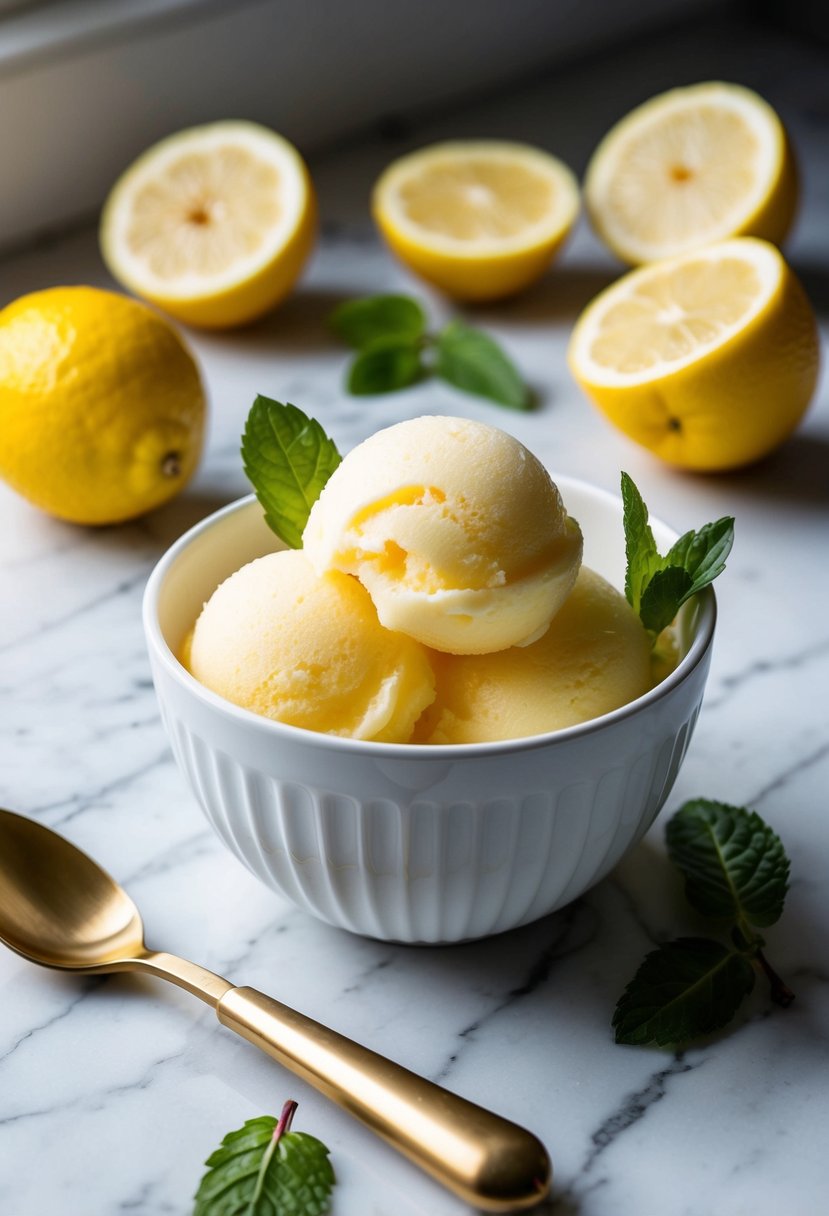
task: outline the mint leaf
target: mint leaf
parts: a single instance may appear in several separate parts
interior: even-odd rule
[[[633,1045],[675,1046],[711,1033],[729,1022],[744,998],[754,987],[755,973],[744,953],[703,938],[683,938],[666,944],[648,954],[617,1004],[613,1019],[616,1042]]]
[[[356,299],[345,302],[336,308],[329,318],[330,327],[347,343],[359,350],[382,338],[395,337],[414,342],[426,332],[426,315],[417,301],[407,296],[388,294]]]
[[[246,1121],[242,1128],[226,1134],[219,1148],[205,1161],[207,1168],[195,1196],[194,1216],[321,1216],[329,1210],[331,1194],[335,1179],[326,1147],[312,1135],[284,1130],[291,1119],[265,1116]]]
[[[340,462],[339,452],[320,424],[292,404],[277,402],[259,394],[248,415],[242,440],[242,454],[244,469],[263,508],[267,524],[289,547],[302,547],[302,535],[310,510],[327,481]]]
[[[658,570],[654,573],[642,592],[639,607],[640,618],[645,628],[655,636],[670,624],[676,615],[679,605],[687,598],[692,582],[691,576],[683,569],[676,565]]]
[[[421,362],[419,345],[405,338],[390,337],[377,340],[361,352],[351,365],[348,380],[348,390],[355,395],[373,395],[393,391],[410,385],[421,377]]]
[[[781,915],[788,886],[789,863],[780,839],[758,815],[743,808],[703,799],[686,802],[667,824],[666,835],[669,854],[686,879],[685,893],[689,903],[703,915],[761,927],[775,923]]]
[[[664,558],[665,566],[680,566],[691,575],[692,583],[685,597],[689,598],[714,580],[725,569],[725,561],[732,547],[734,534],[734,517],[725,517],[706,525],[697,532],[690,531],[680,538]]]
[[[625,596],[635,612],[639,614],[642,592],[661,565],[652,531],[648,522],[648,510],[632,478],[624,470],[621,474],[621,491],[623,503],[623,521],[626,551]]]
[[[648,510],[636,486],[627,473],[621,472],[621,485],[626,552],[625,596],[647,629],[655,636],[671,623],[682,605],[709,584],[722,572],[733,543],[734,517],[724,517],[697,530],[685,533],[663,557],[659,555],[648,520]]]
[[[467,392],[487,398],[512,409],[525,410],[530,407],[530,396],[514,365],[496,342],[487,335],[458,321],[452,321],[437,335],[435,373],[454,386]]]

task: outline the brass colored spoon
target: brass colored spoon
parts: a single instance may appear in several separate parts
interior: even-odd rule
[[[527,1208],[539,1202],[549,1190],[551,1166],[543,1145],[528,1131],[451,1093],[253,989],[235,986],[205,969],[168,953],[146,949],[139,911],[124,890],[91,859],[58,834],[25,817],[0,809],[0,940],[27,959],[46,966],[87,974],[134,970],[158,975],[190,991],[215,1009],[220,1022],[242,1036],[344,1108],[469,1204],[495,1212]]]

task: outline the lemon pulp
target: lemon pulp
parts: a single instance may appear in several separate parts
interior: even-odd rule
[[[407,266],[451,295],[469,299],[489,299],[514,293],[542,275],[575,221],[578,210],[578,187],[572,174],[562,162],[539,149],[501,141],[457,141],[430,146],[396,160],[379,178],[373,193],[373,214],[388,244]]]
[[[179,132],[151,148],[128,169],[114,187],[102,214],[101,241],[104,257],[115,276],[130,289],[188,323],[217,328],[245,323],[268,311],[290,291],[312,247],[317,209],[309,175],[296,149],[275,132],[248,122],[222,122]]]
[[[816,319],[803,289],[778,250],[766,241],[741,237],[631,271],[599,295],[580,316],[569,342],[568,361],[575,378],[591,399],[620,430],[667,461],[690,469],[711,470],[739,467],[767,455],[789,436],[809,405],[816,383],[819,358]]]
[[[784,128],[772,108],[758,95],[740,86],[713,81],[661,94],[632,111],[606,134],[590,161],[585,182],[586,203],[594,227],[616,253],[626,261],[640,263],[672,256],[739,234],[755,235],[779,243],[785,236],[795,211],[797,188],[795,166]]]

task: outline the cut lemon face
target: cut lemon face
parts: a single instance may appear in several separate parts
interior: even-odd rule
[[[220,329],[249,322],[275,306],[292,288],[312,248],[315,232],[316,209],[312,184],[305,165],[295,148],[278,134],[256,124],[233,121],[193,128],[165,139],[145,152],[119,179],[106,202],[101,221],[101,249],[110,271],[124,286],[189,324]]]
[[[455,298],[475,300],[493,299],[513,294],[542,276],[575,221],[579,206],[578,185],[572,173],[561,161],[540,150],[520,144],[486,141],[438,143],[398,159],[382,174],[373,191],[372,205],[374,217],[390,247],[408,267]]]
[[[690,469],[715,470],[745,465],[771,452],[792,432],[811,401],[818,373],[818,338],[814,313],[800,284],[775,246],[753,238],[738,238],[630,272],[600,294],[579,318],[569,344],[568,361],[577,381],[593,401],[620,430],[667,461]]]
[[[782,123],[769,105],[753,91],[736,85],[714,82],[673,90],[640,105],[611,129],[592,156],[585,180],[585,201],[594,228],[616,254],[629,263],[643,263],[676,255],[736,235],[755,235],[779,244],[785,238],[797,205],[797,179],[793,157]]]

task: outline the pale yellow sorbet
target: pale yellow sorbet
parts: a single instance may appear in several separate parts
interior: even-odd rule
[[[582,723],[630,702],[651,688],[650,641],[641,623],[622,595],[596,573],[582,566],[575,587],[543,637],[531,645],[482,656],[432,655],[436,678],[436,699],[417,724],[413,741],[431,744],[478,743],[530,736]]]
[[[470,420],[441,416],[422,416],[379,431],[349,453],[332,476],[312,509],[303,537],[304,549],[318,573],[337,570],[355,575],[369,591],[383,626],[406,634],[435,649],[458,654],[480,654],[528,644],[541,636],[571,591],[581,561],[582,539],[578,524],[568,516],[557,489],[541,463],[515,438],[492,426]]]
[[[369,596],[357,580],[336,571],[318,578],[302,551],[285,551],[258,558],[232,575],[215,590],[196,622],[189,657],[190,670],[196,679],[225,699],[272,719],[314,731],[366,740],[409,742],[416,719],[434,697],[434,678],[426,650],[416,642],[381,626]]]

